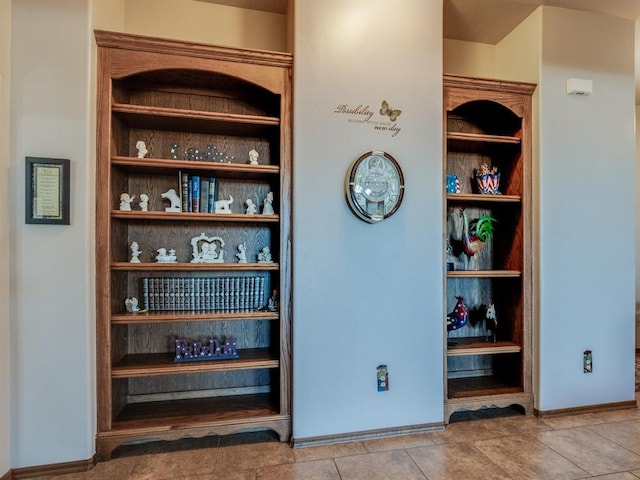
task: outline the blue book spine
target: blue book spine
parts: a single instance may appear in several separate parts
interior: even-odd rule
[[[208,205],[207,209],[209,213],[214,213],[215,211],[216,190],[217,184],[216,179],[210,176],[209,181]]]
[[[192,176],[192,207],[191,212],[200,212],[200,176]]]

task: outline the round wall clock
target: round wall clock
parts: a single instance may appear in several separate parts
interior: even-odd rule
[[[399,208],[403,198],[404,190],[404,179],[402,171],[397,161],[388,153],[381,151],[373,150],[363,154],[353,162],[348,170],[345,181],[346,196],[348,205],[357,217],[369,223],[376,223],[389,217]]]

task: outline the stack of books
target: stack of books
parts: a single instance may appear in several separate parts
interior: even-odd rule
[[[181,204],[183,212],[215,213],[215,201],[217,198],[217,193],[218,183],[216,177],[207,177],[194,175],[190,175],[186,173],[180,173],[181,197]]]
[[[244,276],[240,277],[220,276],[218,277],[164,277],[158,278],[146,277],[142,278],[143,306],[149,311],[186,311],[232,313],[255,311],[266,305],[265,276]]]

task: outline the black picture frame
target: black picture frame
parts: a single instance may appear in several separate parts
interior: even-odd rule
[[[47,224],[70,225],[70,160],[66,159],[31,157],[26,157],[25,168],[25,224]]]

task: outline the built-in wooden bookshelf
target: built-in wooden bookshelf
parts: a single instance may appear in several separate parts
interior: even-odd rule
[[[532,278],[533,272],[532,258],[531,117],[531,98],[536,85],[524,83],[444,75],[445,144],[444,174],[457,175],[461,191],[445,193],[444,239],[453,250],[444,258],[454,270],[446,269],[445,308],[447,313],[452,312],[458,297],[462,297],[469,313],[467,326],[445,333],[445,376],[446,380],[445,421],[456,411],[520,405],[528,415],[533,412],[531,353]],[[488,214],[496,219],[494,235],[476,255],[469,256],[462,251],[462,208],[469,220]],[[483,163],[497,168],[501,176],[499,194],[480,193],[475,187],[475,175]],[[495,338],[484,322],[489,302],[494,303],[498,323]]]
[[[271,428],[286,442],[291,434],[291,76],[292,58],[289,54],[228,48],[96,30],[98,49],[98,82],[96,196],[96,270],[98,415],[97,458],[108,459],[115,447],[128,442],[203,436]],[[134,313],[126,311],[124,299],[136,297],[143,308],[151,295],[142,288],[154,279],[167,279],[171,287],[193,279],[208,287],[221,277],[261,279],[261,304],[247,302],[226,311],[202,300],[202,309],[168,307]],[[172,188],[181,193],[180,173],[216,179],[219,198],[233,197],[232,213],[166,212],[169,203],[160,194]],[[237,339],[238,357],[174,363],[175,339],[202,340],[211,337]],[[192,263],[191,239],[203,234],[224,239],[224,263]],[[225,154],[224,161],[200,158],[192,161],[170,149],[176,143],[181,153],[188,147],[203,149],[213,145]],[[131,211],[119,210],[120,194],[149,195],[148,211],[142,211],[134,200]],[[274,214],[245,213],[245,199],[251,199],[259,208],[269,191],[273,193]],[[160,247],[176,250],[177,262],[159,263],[154,258]],[[131,263],[131,243],[139,243],[141,263]],[[273,262],[258,261],[258,254],[263,247],[270,247]],[[239,263],[235,254],[240,243],[246,246],[247,263]],[[138,159],[136,142],[144,140],[148,154]],[[248,155],[253,148],[259,153],[259,165],[249,164]]]

